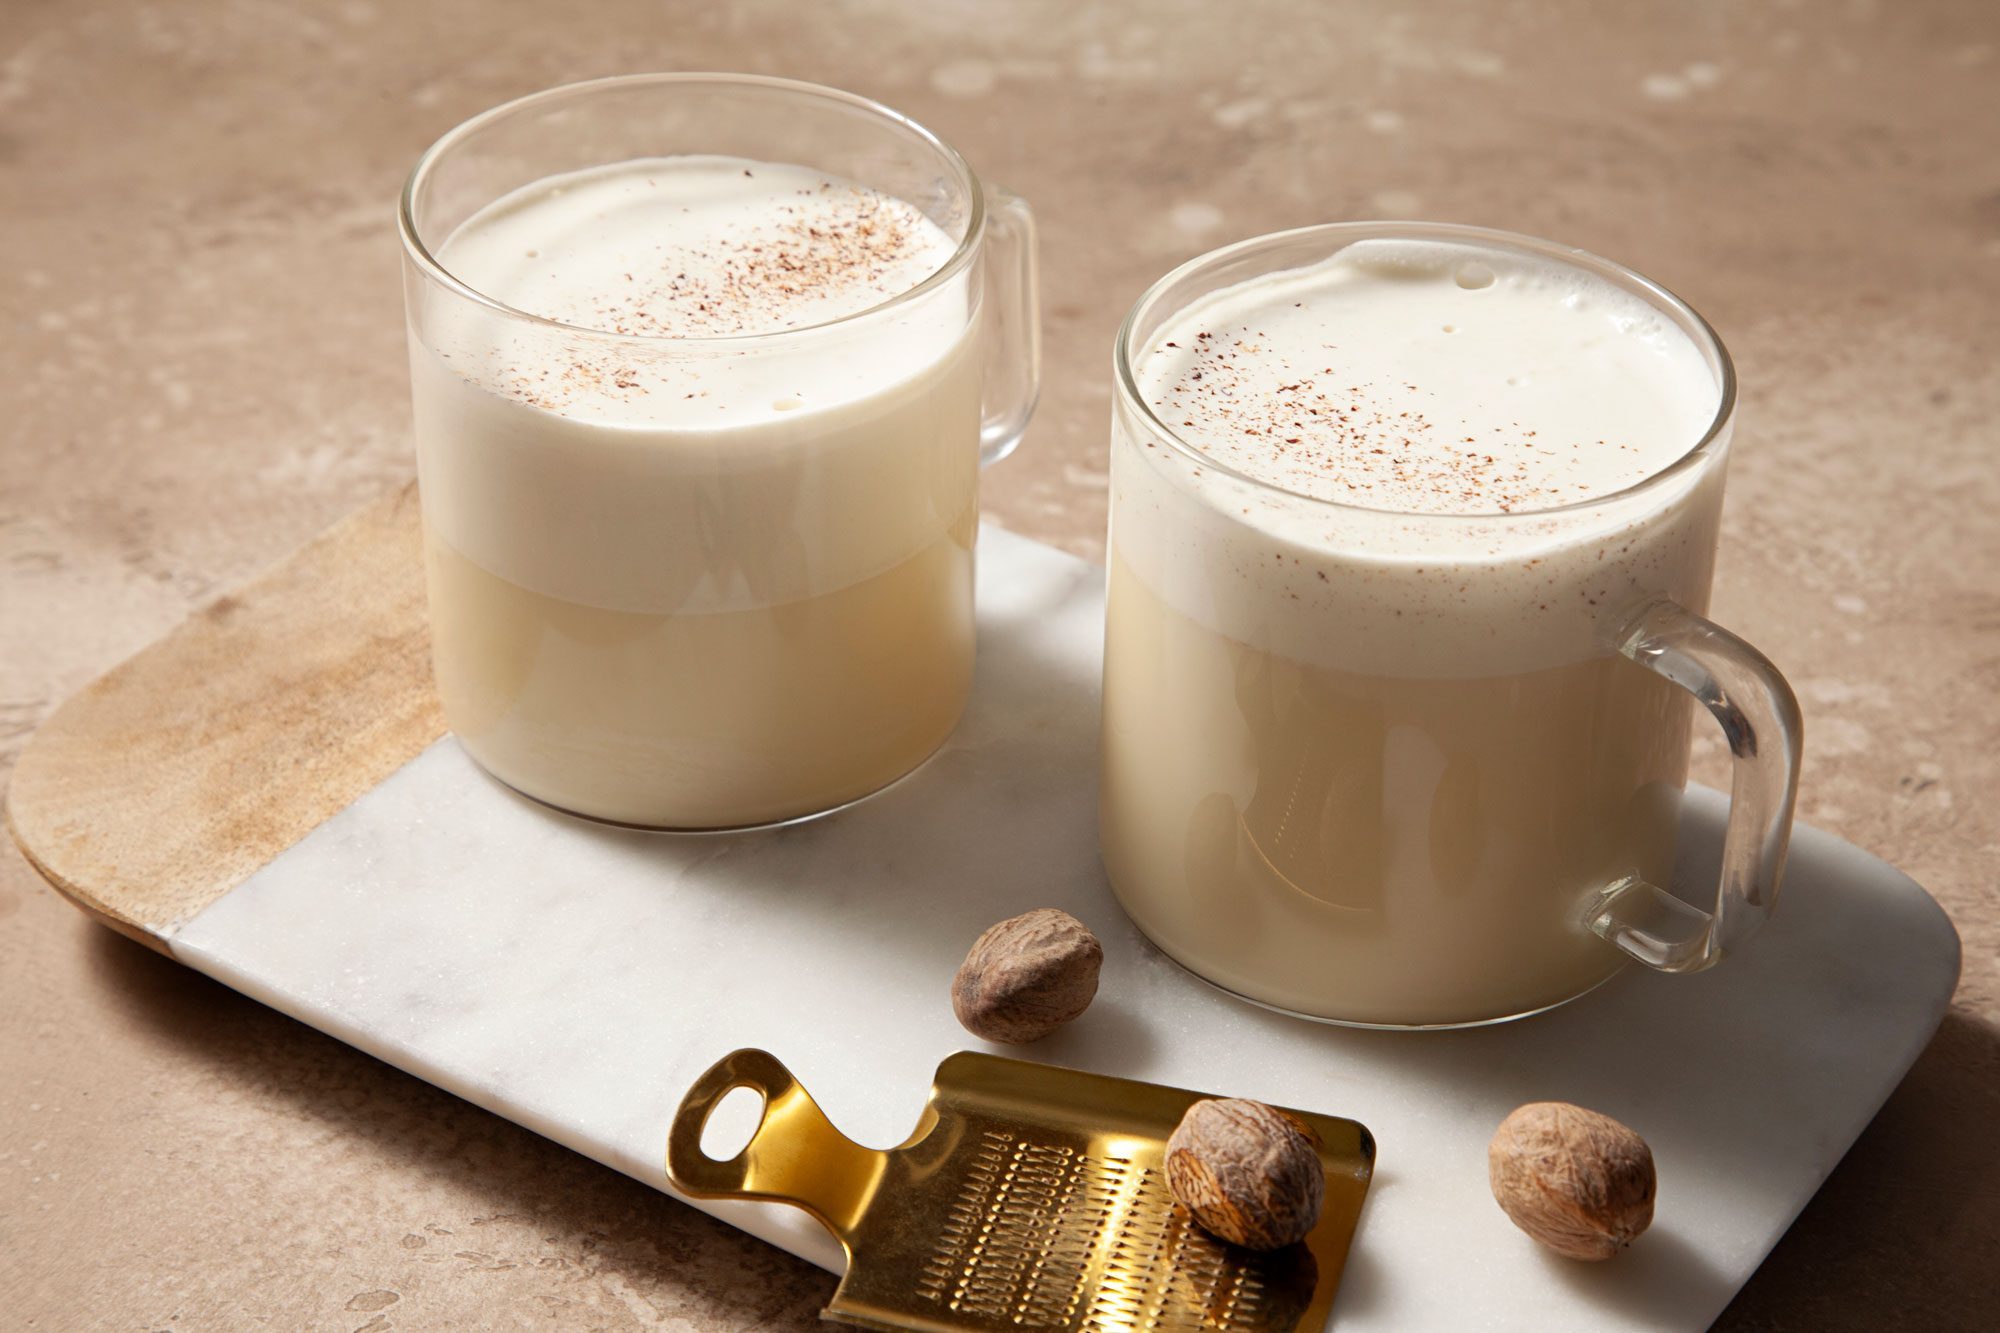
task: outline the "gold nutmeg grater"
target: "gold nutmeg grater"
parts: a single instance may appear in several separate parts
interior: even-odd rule
[[[1325,1206],[1315,1230],[1301,1243],[1261,1255],[1217,1241],[1201,1230],[1167,1192],[1163,1171],[1166,1141],[1188,1106],[1208,1095],[966,1051],[940,1063],[924,1112],[908,1141],[886,1152],[861,1147],[837,1131],[783,1063],[761,1050],[738,1050],[709,1069],[686,1094],[670,1130],[667,1165],[671,1185],[689,1197],[777,1201],[805,1209],[833,1232],[847,1252],[847,1270],[823,1318],[863,1328],[901,1330],[1319,1330],[1327,1320],[1372,1171],[1375,1144],[1366,1128],[1350,1120],[1291,1110],[1318,1133],[1327,1177]],[[760,1123],[745,1148],[728,1162],[711,1159],[700,1148],[702,1129],[719,1100],[736,1088],[750,1088],[764,1099]]]

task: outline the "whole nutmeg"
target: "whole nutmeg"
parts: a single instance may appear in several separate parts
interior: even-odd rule
[[[952,1009],[963,1026],[978,1037],[1018,1045],[1040,1039],[1083,1013],[1095,996],[1103,953],[1099,940],[1079,921],[1060,909],[1037,909],[995,924],[980,935],[956,973],[952,986]]]
[[[1197,1102],[1187,1110],[1168,1141],[1164,1170],[1169,1190],[1204,1229],[1229,1242],[1257,1250],[1274,1250],[1304,1238],[1317,1223],[1323,1205],[1326,1180],[1316,1135],[1297,1119],[1264,1103],[1242,1099],[1213,1099]]]
[[[1512,1221],[1536,1241],[1570,1258],[1593,1261],[1607,1259],[1647,1229],[1652,1219],[1656,1189],[1655,1165],[1648,1145],[1637,1133],[1608,1116],[1566,1103],[1544,1102],[1521,1105],[1502,1122],[1489,1145],[1489,1179],[1494,1197]]]

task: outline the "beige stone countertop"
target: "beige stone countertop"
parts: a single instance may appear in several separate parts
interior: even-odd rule
[[[1798,685],[1809,721],[1801,815],[1906,869],[1945,904],[1965,942],[1964,978],[1941,1033],[1719,1325],[1727,1330],[1985,1326],[2000,1303],[2000,427],[2000,6],[1986,0],[1897,3],[1180,3],[528,3],[5,0],[0,29],[0,773],[61,698],[349,510],[412,475],[393,197],[417,152],[464,116],[519,94],[589,76],[668,67],[776,73],[855,89],[912,113],[1037,205],[1042,225],[1048,373],[1042,408],[1021,452],[986,478],[989,514],[1088,557],[1102,555],[1110,339],[1127,305],[1157,274],[1215,243],[1314,221],[1398,214],[1542,233],[1623,260],[1675,288],[1711,318],[1736,353],[1744,389],[1715,612],[1770,653]],[[809,1328],[833,1281],[818,1271],[255,1004],[85,920],[6,850],[0,875],[0,1325],[39,1329]]]

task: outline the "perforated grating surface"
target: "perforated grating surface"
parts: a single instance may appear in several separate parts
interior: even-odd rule
[[[1159,1170],[1123,1158],[1093,1156],[1065,1145],[1030,1141],[1004,1130],[982,1133],[931,1255],[922,1265],[915,1293],[948,1318],[1018,1328],[1097,1330],[1234,1330],[1292,1326],[1312,1292],[1312,1259],[1302,1248],[1264,1256],[1219,1243],[1198,1228],[1170,1196]]]

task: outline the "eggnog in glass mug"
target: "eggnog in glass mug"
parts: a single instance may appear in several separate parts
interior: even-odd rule
[[[500,780],[545,803],[604,820],[661,828],[736,828],[804,818],[861,798],[917,767],[953,730],[971,683],[978,468],[1014,446],[1035,403],[1038,368],[1033,219],[1021,200],[981,183],[954,149],[896,112],[844,92],[768,78],[676,73],[618,78],[555,89],[495,108],[449,132],[415,166],[400,211],[435,676],[447,722],[469,753]]]
[[[1455,1026],[1520,1017],[1576,997],[1610,976],[1628,956],[1670,972],[1706,967],[1768,914],[1782,870],[1795,796],[1801,725],[1791,691],[1765,657],[1706,619],[1734,402],[1733,370],[1719,339],[1693,310],[1654,283],[1596,256],[1516,235],[1446,225],[1356,222],[1262,237],[1197,259],[1161,280],[1134,307],[1116,343],[1101,809],[1101,851],[1118,898],[1144,933],[1191,971],[1252,1001],[1323,1020],[1394,1027]],[[1696,700],[1719,720],[1736,758],[1717,898],[1699,908],[1667,894]]]

